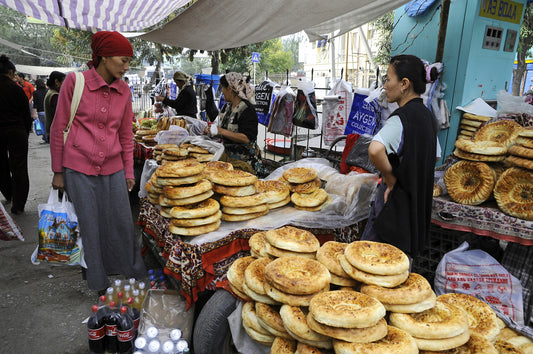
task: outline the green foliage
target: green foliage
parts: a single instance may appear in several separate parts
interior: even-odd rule
[[[394,12],[390,12],[371,22],[371,24],[376,30],[378,41],[377,47],[380,48],[375,56],[376,63],[380,65],[388,65],[390,59],[391,53],[392,35],[394,27]]]
[[[90,44],[91,44],[92,33],[88,31],[74,29],[70,29],[54,26],[53,35],[50,40],[50,41],[58,53],[65,53],[60,55],[55,59],[63,65],[79,66],[91,59],[91,54],[92,52]]]
[[[518,42],[517,49],[517,68],[513,70],[512,95],[520,95],[522,90],[521,86],[523,75],[527,68],[526,59],[530,54],[530,50],[533,44],[533,8],[532,4],[528,4],[525,11]]]
[[[292,54],[293,66],[291,71],[296,71],[303,70],[304,68],[303,62],[299,62],[299,48],[300,42],[306,40],[305,35],[301,32],[290,36],[285,36],[282,40],[283,50]]]

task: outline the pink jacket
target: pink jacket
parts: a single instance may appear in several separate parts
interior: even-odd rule
[[[109,175],[124,169],[126,178],[133,179],[133,146],[131,93],[127,84],[122,80],[115,80],[109,86],[93,68],[84,72],[85,86],[80,103],[65,144],[63,146],[63,133],[70,118],[70,108],[76,79],[74,73],[68,74],[63,83],[60,92],[56,111],[51,128],[50,139],[52,172],[62,172],[64,167],[89,175]]]

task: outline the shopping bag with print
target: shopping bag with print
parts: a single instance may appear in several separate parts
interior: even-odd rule
[[[292,119],[294,125],[297,126],[310,129],[317,129],[318,121],[316,109],[316,101],[314,85],[312,81],[305,79],[301,79],[297,85],[298,89],[296,97],[294,111]]]
[[[339,136],[343,135],[348,120],[349,112],[349,108],[352,104],[352,91],[351,84],[341,79],[340,78],[324,98],[323,104],[322,121],[322,125],[324,144],[328,146],[332,144]],[[342,142],[339,146],[344,146]]]
[[[44,132],[44,130],[40,121],[38,120],[40,119],[34,119],[33,122],[33,126],[35,134],[39,136],[42,136]]]
[[[39,244],[30,258],[35,265],[42,261],[50,263],[73,265],[81,265],[86,267],[83,257],[83,249],[79,231],[77,217],[72,204],[69,200],[65,191],[61,200],[59,198],[59,194],[58,190],[51,189],[50,195],[47,203],[38,205],[39,217],[38,231],[39,233]]]

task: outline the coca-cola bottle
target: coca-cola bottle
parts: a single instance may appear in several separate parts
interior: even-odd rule
[[[116,307],[116,304],[113,300],[109,305],[109,311],[105,317],[106,337],[106,350],[109,352],[114,353],[118,352],[117,327],[117,325],[121,316],[119,312]]]
[[[133,321],[134,325],[135,335],[136,336],[140,321],[140,313],[139,309],[135,307],[134,299],[133,297],[129,297],[127,301],[130,316]]]
[[[99,297],[98,306],[98,313],[103,320],[107,314],[107,313],[109,310],[108,301],[106,295],[103,295]]]
[[[93,305],[92,310],[93,314],[89,318],[87,323],[88,333],[88,337],[89,349],[91,353],[105,353],[105,327],[104,318],[100,315],[98,305]]]
[[[128,313],[128,309],[126,306],[122,306],[120,310],[120,317],[117,324],[118,353],[127,353],[131,354],[133,352],[134,330],[134,325],[132,319]]]

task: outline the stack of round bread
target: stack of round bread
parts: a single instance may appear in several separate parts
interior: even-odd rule
[[[354,287],[358,285],[359,283],[348,275],[341,266],[339,257],[343,255],[348,244],[334,241],[327,241],[320,247],[316,253],[316,259],[325,266],[329,270],[331,277],[331,284],[339,286],[349,286]]]
[[[429,350],[436,351],[447,350],[458,347],[468,342],[470,336],[468,314],[461,308],[437,299],[435,306],[422,312],[413,314],[397,313],[391,313],[389,317],[390,324],[407,332],[414,338],[420,350]]]
[[[489,121],[492,118],[490,117],[468,113],[465,112],[461,119],[459,129],[460,127],[459,133],[457,139],[471,139],[475,131],[485,122]]]
[[[154,146],[157,144],[154,139],[157,133],[157,130],[145,129],[141,129],[136,130],[134,137],[134,141],[142,143],[148,146]]]
[[[278,302],[294,306],[308,306],[312,298],[318,293],[329,290],[330,278],[330,274],[326,267],[317,261],[308,258],[297,256],[286,256],[278,258],[267,264],[264,270],[264,287],[266,295]]]
[[[169,148],[174,148],[178,146],[175,144],[158,144],[154,146],[152,153],[152,158],[156,160],[159,164],[160,160],[161,162],[163,150]]]
[[[289,335],[300,343],[319,348],[329,349],[332,348],[332,339],[327,335],[321,334],[315,331],[310,328],[307,321],[308,312],[308,307],[291,306],[286,304],[281,306],[280,311],[280,315],[283,321],[284,326]]]
[[[262,181],[264,180],[260,180],[256,182],[256,188],[257,192],[265,195],[267,199],[267,203],[269,210],[281,207],[287,205],[291,201],[289,187],[284,183],[280,181],[274,180]]]
[[[270,258],[258,258],[253,261],[249,264],[245,270],[244,275],[244,280],[242,286],[244,293],[250,298],[255,301],[261,302],[267,304],[275,305],[280,303],[271,298],[266,294],[264,282],[264,268],[273,260]]]
[[[180,147],[188,150],[189,154],[189,156],[194,158],[203,163],[208,162],[212,160],[214,156],[214,154],[210,153],[210,151],[194,144],[186,143],[181,143]]]
[[[259,231],[251,236],[249,240],[250,252],[253,257],[258,258],[272,258],[272,256],[266,252],[266,243],[267,243],[265,235],[266,235],[266,231]]]
[[[155,157],[156,161],[160,164],[163,165],[171,161],[175,161],[184,160],[189,158],[189,153],[187,149],[180,148],[176,144],[175,146],[163,148],[160,155]]]
[[[479,205],[488,199],[493,191],[496,180],[496,175],[493,169],[485,163],[462,160],[454,164],[447,169],[444,176],[444,181],[449,194],[454,201],[458,203],[470,205]]]
[[[533,353],[533,340],[530,338],[523,335],[519,332],[505,326],[504,322],[500,332],[494,341],[494,345],[497,349],[498,353],[510,353],[525,354],[529,354]]]
[[[159,204],[163,207],[162,212],[163,216],[171,217],[169,228],[170,233],[186,236],[194,236],[213,231],[219,228],[220,224],[221,214],[219,204],[215,200],[209,199],[213,194],[211,183],[203,177],[202,171],[204,166],[192,158],[184,160],[173,161],[159,167],[154,172],[156,184],[162,186],[162,193],[159,197]]]
[[[432,308],[435,304],[437,298],[429,283],[423,276],[411,272],[406,281],[399,285],[391,288],[368,284],[363,284],[360,291],[378,300],[383,304],[387,311],[402,313],[417,313]]]
[[[476,131],[472,138],[473,141],[489,141],[496,142],[502,145],[507,148],[514,144],[518,135],[523,128],[520,124],[513,120],[505,119],[486,123]]]
[[[244,282],[245,272],[247,268],[252,262],[256,260],[253,256],[245,256],[237,259],[232,263],[227,272],[227,277],[229,284],[230,288],[235,295],[242,299],[246,301],[251,301],[244,291],[243,284]]]
[[[516,167],[511,167],[503,172],[496,184],[494,188],[494,196],[500,209],[507,214],[525,220],[533,220],[533,171],[528,170]]]
[[[503,161],[505,159],[507,151],[507,147],[498,142],[492,141],[478,141],[463,139],[458,139],[455,143],[454,155],[460,159],[472,161],[491,162]]]
[[[512,165],[530,170],[533,170],[533,128],[529,128],[519,131],[518,136],[515,141],[516,145],[511,146],[508,151],[510,155],[507,157],[506,162]]]
[[[165,130],[169,130],[169,129],[171,125],[175,125],[182,128],[187,129],[187,125],[185,120],[183,118],[175,117],[177,116],[171,117],[166,117],[164,116],[159,118],[157,125],[157,129],[158,131]]]
[[[295,167],[296,168],[291,168],[283,172],[283,178],[287,181],[291,195],[291,200],[295,207],[295,208],[308,211],[318,211],[331,202],[331,198],[324,189],[321,188],[321,181],[318,177],[317,171],[313,168]]]
[[[352,278],[362,283],[376,285],[388,288],[392,288],[405,282],[409,275],[409,260],[406,254],[399,249],[389,244],[370,241],[354,241],[347,246],[343,255],[339,256],[340,263],[344,271]]]
[[[285,226],[280,228],[269,230],[265,232],[265,236],[264,251],[271,257],[276,258],[286,256],[299,256],[311,259],[316,259],[316,253],[320,246],[318,239],[310,232],[305,230],[290,226]]]
[[[222,205],[222,219],[226,221],[241,221],[253,219],[267,214],[269,209],[266,195],[262,193],[257,193],[255,185],[257,181],[257,177],[247,172],[239,170],[232,170],[217,169],[216,172],[212,172],[206,173],[206,177],[213,183],[213,190],[220,195],[220,202]]]

